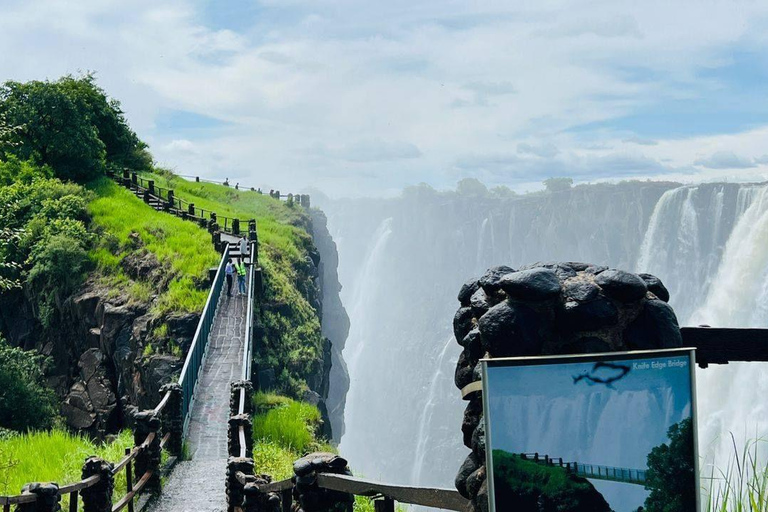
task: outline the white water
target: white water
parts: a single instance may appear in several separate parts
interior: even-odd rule
[[[455,296],[463,281],[498,263],[517,266],[539,260],[578,260],[653,273],[665,281],[681,325],[768,326],[768,187],[711,184],[677,188],[652,194],[595,187],[554,198],[477,202],[449,196],[409,196],[393,201],[330,203],[321,207],[329,214],[329,227],[339,246],[342,298],[353,324],[344,354],[352,380],[346,411],[347,430],[340,447],[354,469],[365,475],[398,482],[451,487],[453,477],[467,451],[461,443],[460,420],[465,405],[451,381],[460,346],[445,341],[451,334],[451,319],[457,305]],[[727,443],[729,430],[741,439],[767,434],[768,376],[759,363],[712,366],[698,373],[700,448],[720,461],[732,452]]]

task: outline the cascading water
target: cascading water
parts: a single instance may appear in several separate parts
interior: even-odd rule
[[[399,199],[383,201],[345,200],[320,204],[329,215],[329,229],[338,243],[342,298],[350,314],[352,327],[344,354],[352,379],[345,417],[348,425],[340,448],[356,470],[370,477],[411,484],[450,486],[466,451],[461,442],[460,424],[464,405],[450,382],[460,346],[445,342],[451,335],[451,319],[456,307],[456,293],[464,281],[493,265],[506,264],[514,267],[539,260],[578,260],[656,274],[667,284],[681,325],[767,326],[768,322],[768,186],[717,184],[692,186],[650,182],[578,187],[566,192],[508,198],[411,191]],[[707,453],[714,437],[728,432],[768,434],[768,424],[758,424],[756,417],[768,417],[763,398],[768,390],[768,375],[763,377],[760,364],[731,365],[699,371],[700,446]],[[725,449],[718,445],[708,452],[724,457]],[[387,218],[387,230],[379,229]]]

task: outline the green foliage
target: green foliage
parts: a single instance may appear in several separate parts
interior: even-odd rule
[[[554,192],[566,190],[570,189],[573,184],[573,179],[568,177],[554,177],[544,180],[543,183],[547,191],[550,192]]]
[[[60,303],[80,285],[86,273],[91,267],[87,251],[94,241],[86,226],[88,218],[86,203],[88,195],[81,186],[46,177],[47,171],[28,164],[27,166],[35,176],[31,181],[18,180],[7,186],[0,186],[0,204],[6,205],[0,213],[0,223],[6,230],[15,230],[16,236],[0,245],[0,261],[4,262],[3,269],[14,271],[13,275],[4,275],[8,279],[23,279],[30,296],[36,306],[36,313],[44,326],[50,326],[54,318],[55,306]]]
[[[108,99],[103,91],[96,84],[92,74],[79,77],[66,76],[56,81],[32,81],[24,83],[8,81],[0,89],[0,115],[13,130],[6,130],[4,136],[0,138],[0,154],[14,155],[23,160],[32,159],[35,163],[51,165],[59,178],[79,181],[87,181],[98,176],[109,162],[115,165],[130,165],[136,167],[147,167],[150,162],[146,147],[129,128],[117,101]]]
[[[540,502],[547,505],[547,510],[567,510],[573,512],[609,512],[610,507],[599,492],[585,479],[568,473],[565,468],[544,465],[536,462],[522,459],[517,455],[501,450],[493,450],[493,462],[494,488],[498,510],[537,510]]]
[[[264,396],[259,392],[253,401],[259,411],[263,411],[254,418],[253,425],[253,435],[256,440],[271,441],[284,448],[303,454],[316,445],[315,432],[321,420],[320,412],[315,406],[285,398],[284,400],[274,401],[274,395]]]
[[[153,312],[159,315],[172,311],[185,312],[200,312],[207,297],[207,271],[218,264],[219,256],[213,248],[209,233],[192,223],[153,209],[134,196],[131,192],[119,186],[107,178],[102,178],[88,185],[95,197],[88,205],[88,211],[92,215],[94,228],[99,235],[99,244],[93,248],[90,253],[106,283],[129,294],[136,300],[145,300],[150,293],[158,294],[158,298],[153,304]],[[125,275],[120,265],[122,259],[138,250],[145,250],[155,255],[163,268],[164,282],[137,284]]]
[[[667,433],[669,443],[654,447],[647,457],[646,489],[651,491],[645,502],[645,511],[650,512],[672,512],[695,509],[697,490],[695,484],[695,475],[693,463],[695,459],[692,419],[688,418],[670,427]]]
[[[758,447],[764,443],[765,439],[759,439],[747,442],[741,450],[737,448],[735,440],[732,435],[734,453],[725,469],[716,469],[713,464],[709,478],[709,486],[707,497],[706,512],[763,512],[768,509],[768,467],[758,455]]]
[[[133,446],[132,433],[126,429],[113,442],[99,446],[82,436],[73,434],[62,430],[55,429],[47,432],[33,432],[0,439],[0,464],[3,459],[14,463],[7,469],[0,468],[0,495],[17,494],[25,483],[37,481],[53,481],[62,485],[80,480],[83,461],[89,456],[95,455],[112,462],[118,461],[124,454],[125,447]],[[115,496],[122,496],[125,492],[125,478],[115,478]]]
[[[25,431],[31,429],[46,429],[51,427],[56,416],[57,402],[54,393],[46,386],[42,368],[45,358],[33,352],[26,352],[18,348],[11,347],[4,339],[0,338],[0,427],[18,431]]]
[[[461,195],[476,196],[483,196],[487,194],[488,190],[486,186],[478,180],[474,178],[466,178],[461,180],[457,184],[457,193]]]
[[[165,170],[155,169],[154,173],[145,173],[145,178],[154,180],[157,186],[174,190],[175,194],[204,209],[216,212],[220,219],[224,216],[245,220],[256,219],[260,246],[259,258],[264,274],[263,313],[260,318],[263,336],[256,342],[259,364],[275,369],[279,391],[296,398],[307,388],[306,379],[318,371],[322,362],[323,341],[318,314],[311,305],[317,292],[313,283],[308,255],[313,242],[307,230],[309,225],[308,215],[299,207],[289,208],[284,202],[256,192],[208,183],[191,182],[177,177]]]
[[[0,160],[0,186],[6,186],[18,181],[27,185],[37,178],[52,178],[54,174],[52,169],[48,165],[38,166],[29,160],[21,160],[16,155],[10,154],[5,161]]]

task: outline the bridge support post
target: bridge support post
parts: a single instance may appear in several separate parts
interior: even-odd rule
[[[154,433],[154,439],[136,456],[134,468],[136,481],[140,480],[146,472],[152,471],[152,474],[144,488],[153,493],[159,493],[160,489],[160,479],[159,468],[161,459],[160,434],[162,422],[152,410],[148,410],[137,413],[134,417],[135,421],[134,434],[134,444],[138,446],[145,442],[146,438],[150,433]]]
[[[238,414],[230,416],[228,423],[228,447],[229,455],[233,457],[239,457],[243,452],[243,447],[246,456],[251,455],[253,448],[253,433],[252,422],[250,414]],[[239,429],[242,425],[245,435],[245,447],[241,446]]]
[[[226,484],[227,506],[228,512],[235,512],[235,509],[242,506],[244,498],[244,485],[238,480],[238,473],[248,476],[252,476],[254,472],[254,463],[252,458],[244,457],[229,457],[227,461]]]
[[[462,466],[455,480],[457,490],[472,503],[472,511],[488,511],[488,490],[485,465],[486,437],[481,392],[476,385],[481,377],[479,359],[552,354],[571,354],[682,347],[682,339],[674,311],[666,302],[669,294],[659,279],[647,274],[636,274],[583,263],[568,263],[531,264],[518,271],[506,266],[493,267],[478,279],[469,280],[457,294],[460,305],[453,322],[455,338],[462,347],[455,374],[455,384],[468,402],[461,428],[465,445],[473,451]],[[580,468],[574,463],[573,472],[578,473]]]
[[[177,457],[180,457],[182,453],[183,435],[183,426],[184,420],[182,410],[182,388],[178,383],[174,382],[161,386],[160,393],[170,392],[169,400],[162,412],[162,423],[164,431],[170,433],[170,437],[166,445],[168,452]]]
[[[35,482],[24,485],[22,489],[22,493],[28,493],[35,494],[37,499],[34,503],[17,504],[17,512],[59,512],[61,508],[60,502],[61,498],[59,494],[59,487],[57,483],[45,483]]]
[[[81,476],[85,479],[98,474],[101,478],[97,484],[81,490],[80,494],[82,498],[84,512],[111,512],[114,487],[114,478],[112,472],[114,465],[97,457],[89,457],[84,463]]]

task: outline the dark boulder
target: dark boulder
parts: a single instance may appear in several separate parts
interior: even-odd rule
[[[582,337],[564,346],[563,353],[580,354],[588,354],[608,352],[611,351],[610,345],[600,338],[594,337]]]
[[[480,465],[473,453],[470,453],[462,464],[455,478],[455,487],[463,497],[470,499],[472,495],[467,492],[467,478],[478,469]]]
[[[510,267],[502,265],[493,267],[487,270],[485,274],[479,279],[478,283],[489,295],[494,293],[499,290],[499,280],[505,275],[515,271]]]
[[[455,372],[454,381],[457,388],[462,389],[473,381],[473,368],[468,359],[467,350],[463,350],[459,357]]]
[[[471,297],[480,287],[478,280],[474,279],[471,279],[464,284],[461,289],[458,295],[458,300],[462,306],[469,306]]]
[[[665,302],[669,302],[670,297],[669,292],[658,277],[646,273],[638,274],[643,280],[646,284],[649,291],[654,294],[657,298]]]
[[[528,270],[522,270],[518,272],[507,274],[500,279],[499,284],[504,291],[506,292],[510,299],[528,301],[541,301],[551,299],[559,296],[561,290],[560,281],[555,271],[544,268],[535,268]]]
[[[454,335],[456,340],[462,340],[468,333],[472,327],[473,313],[471,307],[461,307],[456,313],[453,321]]]
[[[568,299],[584,302],[594,299],[598,295],[600,290],[599,287],[589,280],[585,279],[569,279],[564,283],[563,290],[563,295]]]
[[[512,305],[507,301],[503,301],[492,308],[479,320],[479,327],[484,349],[497,357],[504,357],[518,355],[532,355],[540,352],[544,339],[541,335],[543,325],[538,313],[524,305]]]
[[[565,303],[564,307],[561,314],[562,323],[560,328],[565,331],[593,331],[614,324],[618,321],[618,310],[612,302],[602,296],[590,301],[582,302],[570,301]]]
[[[595,277],[595,281],[604,291],[609,296],[622,302],[632,302],[644,298],[647,291],[647,287],[644,280],[635,274],[619,270],[606,270]]]
[[[474,315],[478,317],[482,316],[491,306],[491,305],[485,292],[483,289],[479,289],[470,297],[470,305]]]
[[[648,300],[638,317],[628,326],[624,333],[625,344],[632,349],[642,349],[673,348],[682,346],[682,339],[676,316],[672,308],[666,302],[659,300]]]

